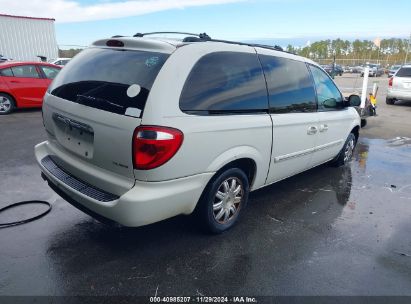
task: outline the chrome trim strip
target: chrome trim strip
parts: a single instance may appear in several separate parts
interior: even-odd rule
[[[316,147],[315,150],[316,151],[324,150],[325,149],[335,146],[339,145],[343,143],[343,140],[339,140],[332,142],[322,145]]]
[[[319,151],[339,145],[344,142],[342,141],[344,140],[337,140],[317,147],[304,150],[287,154],[279,156],[274,158],[274,162],[279,162],[303,156]]]
[[[275,163],[276,162],[279,162],[294,158],[307,155],[313,153],[315,150],[315,148],[311,148],[305,150],[291,153],[279,156],[274,158]]]

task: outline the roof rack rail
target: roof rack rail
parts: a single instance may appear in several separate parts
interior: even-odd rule
[[[208,40],[212,39],[205,33],[195,34],[196,33],[178,32],[169,31],[165,32],[157,32],[141,33],[137,33],[132,37],[143,37],[148,35],[163,34],[181,34],[186,35],[195,36],[203,40]]]
[[[254,47],[258,47],[280,51],[285,52],[282,47],[278,46],[279,45],[269,46],[271,45],[258,44],[242,42],[234,41],[227,40],[213,39],[208,35],[206,33],[194,34],[196,33],[179,32],[168,31],[164,32],[157,32],[141,33],[137,33],[132,37],[143,37],[148,35],[163,34],[178,34],[189,35],[189,37],[185,37],[182,42],[206,42],[204,41],[220,42],[224,43],[242,45]]]
[[[272,46],[268,45],[251,43],[244,42],[240,42],[227,40],[214,39],[210,39],[210,41],[216,42],[220,42],[224,43],[233,44],[243,45],[247,46],[258,47],[275,50],[285,52],[282,47],[281,47],[277,45]]]

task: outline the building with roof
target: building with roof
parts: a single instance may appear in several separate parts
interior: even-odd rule
[[[54,25],[55,19],[47,18],[40,18],[8,15],[0,14],[0,55],[10,59],[22,61],[40,61],[40,56],[49,60],[58,57],[58,47],[56,38]]]

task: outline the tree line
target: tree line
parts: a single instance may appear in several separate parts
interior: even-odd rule
[[[287,51],[293,53],[306,57],[319,62],[330,62],[335,57],[337,62],[339,61],[343,63],[360,64],[366,62],[378,62],[390,64],[400,63],[404,63],[406,55],[407,49],[409,47],[409,40],[399,38],[381,39],[379,48],[373,41],[367,40],[361,40],[357,39],[353,41],[339,39],[332,40],[328,39],[314,42],[311,44],[304,47],[295,47],[289,44],[286,48]],[[408,60],[411,61],[411,54]]]
[[[61,58],[71,58],[73,57],[81,51],[84,49],[74,49],[72,48],[67,50],[60,49],[58,50],[60,59]]]
[[[330,63],[335,56],[337,62],[343,64],[351,64],[356,65],[368,62],[378,62],[387,64],[404,63],[409,41],[408,39],[394,38],[386,39],[382,39],[379,48],[373,41],[367,40],[361,40],[357,39],[353,41],[338,39],[333,40],[329,39],[314,42],[304,47],[295,47],[290,44],[286,47],[286,51],[309,58],[320,63]],[[83,49],[72,49],[65,50],[59,49],[59,57],[65,57],[72,58]],[[407,61],[411,62],[411,53]]]

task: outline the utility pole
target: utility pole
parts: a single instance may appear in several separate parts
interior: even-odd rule
[[[405,65],[407,62],[408,55],[409,51],[409,47],[411,42],[411,32],[410,35],[407,46],[406,54],[404,62]]]

